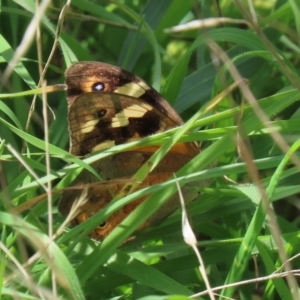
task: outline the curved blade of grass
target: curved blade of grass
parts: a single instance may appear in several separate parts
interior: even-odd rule
[[[20,76],[20,78],[27,83],[29,87],[34,88],[36,87],[36,84],[33,79],[28,72],[22,62],[19,61],[17,65],[14,68],[14,72]],[[13,49],[1,34],[0,35],[0,48],[1,56],[7,61],[5,62],[9,62],[11,58],[12,58],[14,54],[14,50]]]
[[[279,295],[284,295],[284,299],[289,300],[293,300],[293,298],[290,291],[285,282],[282,278],[274,278],[274,280],[273,280],[268,283],[264,293],[264,297],[268,297],[265,299],[269,299],[272,298],[272,295],[274,291],[274,287],[278,291]],[[256,246],[263,261],[266,268],[268,274],[271,274],[277,271],[275,266],[270,255],[266,250],[263,244],[262,245],[258,239],[256,242]]]
[[[61,250],[57,246],[54,242],[50,240],[48,236],[35,227],[26,222],[20,218],[16,216],[6,213],[0,211],[0,217],[1,223],[11,227],[17,232],[23,235],[39,250],[43,249],[42,256],[48,261],[50,256],[53,267],[58,270],[62,276],[60,279],[60,283],[73,299],[85,299],[77,276],[76,275],[72,266]]]
[[[246,233],[239,249],[235,257],[234,262],[228,274],[226,279],[225,284],[236,282],[240,280],[245,269],[248,263],[249,258],[252,250],[255,244],[266,216],[266,213],[263,202],[261,201],[250,223]],[[274,193],[276,186],[277,186],[284,168],[290,160],[290,156],[298,149],[300,145],[300,141],[297,141],[290,149],[290,150],[284,157],[275,171],[268,186],[266,190],[267,197],[270,199]],[[222,291],[221,295],[227,297],[232,297],[235,290],[233,286],[232,288],[228,288]]]
[[[249,48],[255,50],[265,50],[265,48],[258,38],[254,34],[250,32],[246,32],[242,30],[230,28],[222,28],[220,29],[213,29],[197,38],[175,66],[167,79],[166,84],[163,91],[163,95],[173,103],[177,97],[180,89],[182,85],[183,80],[186,74],[187,65],[192,54],[198,47],[206,43],[207,37],[215,41],[225,41],[235,43]]]
[[[0,103],[0,111],[1,111],[5,114],[15,123],[18,128],[22,130],[23,129],[21,124],[17,117],[11,109],[2,101]]]
[[[118,273],[129,276],[131,278],[143,284],[147,285],[156,290],[163,292],[167,294],[176,294],[191,295],[192,291],[177,282],[151,266],[145,264],[124,253],[118,251],[109,261],[107,267],[112,270]]]
[[[161,74],[161,60],[159,52],[159,46],[157,42],[156,38],[152,30],[149,26],[142,18],[140,18],[142,17],[132,10],[127,6],[117,1],[113,0],[111,1],[118,7],[124,11],[130,16],[138,23],[142,23],[142,25],[145,30],[144,34],[149,41],[153,48],[154,56],[154,66],[155,64],[154,73],[154,79],[153,86],[156,90],[160,90]]]
[[[172,102],[176,99],[179,93],[184,77],[185,77],[187,65],[192,54],[198,47],[206,43],[206,41],[208,38],[214,41],[224,41],[236,44],[250,49],[253,51],[266,51],[265,45],[260,41],[258,37],[251,32],[236,28],[219,28],[217,29],[213,29],[197,38],[190,47],[187,52],[183,55],[170,74],[167,80],[167,82],[163,91],[163,95]],[[282,55],[282,58],[285,62],[288,67],[297,75],[296,71],[289,61]],[[276,66],[280,69],[279,65],[276,62],[276,60],[271,60]]]
[[[72,62],[76,61],[76,58],[69,46],[68,46],[62,38],[59,38],[59,43],[61,47],[62,52],[67,65],[71,65]],[[35,12],[35,3],[33,0],[29,0],[25,1],[15,0],[15,2],[26,10],[32,13],[33,15]],[[56,29],[54,25],[50,22],[48,18],[44,15],[41,19],[42,24],[51,32],[54,37],[56,33]],[[11,59],[7,60],[8,61]]]

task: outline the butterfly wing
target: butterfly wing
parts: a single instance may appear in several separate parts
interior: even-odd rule
[[[75,99],[69,108],[70,152],[75,155],[82,156],[97,151],[109,148],[116,145],[140,139],[144,137],[168,130],[177,126],[177,123],[172,119],[147,103],[139,99],[128,96],[104,92],[100,93],[92,92],[80,96]],[[192,156],[199,151],[197,147],[194,143],[180,143],[175,147],[182,152],[188,153]]]
[[[68,102],[70,104],[79,96],[85,93],[94,92],[106,92],[125,95],[141,100],[153,107],[165,115],[167,115],[178,125],[183,124],[183,121],[170,104],[156,91],[143,80],[139,77],[121,68],[100,62],[79,62],[72,65],[66,72],[66,83],[68,87]]]
[[[70,152],[74,155],[81,156],[120,144],[140,139],[153,134],[165,131],[183,124],[180,117],[167,101],[144,81],[138,77],[120,68],[98,62],[81,62],[73,65],[66,71],[66,82],[68,87],[69,120],[70,142]],[[97,179],[87,171],[83,171],[76,180],[75,184],[93,184],[88,190],[87,202],[80,207],[80,211],[73,221],[74,225],[83,222],[95,213],[105,208],[122,189],[125,181],[130,179],[158,148],[158,146],[141,147],[103,158],[91,165],[105,181],[98,185],[94,185]],[[140,185],[139,189],[165,181],[175,172],[185,165],[190,159],[199,153],[199,147],[194,143],[176,143],[151,173]],[[97,239],[102,239],[146,198],[143,197],[125,206],[110,216],[92,232],[91,236]],[[166,204],[142,226],[148,225],[165,217],[177,208],[179,203],[178,195],[174,195]],[[75,200],[81,193],[77,190],[64,192],[59,205],[59,209],[63,215],[68,214]],[[196,197],[197,191],[183,188],[185,200],[190,201]]]

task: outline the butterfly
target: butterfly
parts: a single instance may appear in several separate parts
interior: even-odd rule
[[[169,103],[156,91],[143,80],[137,76],[121,68],[100,62],[78,62],[71,66],[66,72],[69,132],[70,136],[70,153],[81,157],[97,151],[105,150],[117,145],[139,140],[145,137],[182,125],[183,121]],[[103,184],[94,184],[98,179],[92,174],[85,170],[76,179],[75,184],[91,184],[87,192],[87,201],[79,208],[79,212],[72,222],[75,225],[84,222],[94,214],[105,208],[122,189],[125,181],[129,180],[160,146],[153,146],[137,147],[127,151],[111,155],[94,162],[92,166],[103,180]],[[176,172],[200,152],[198,145],[193,142],[184,143],[180,142],[174,145],[157,166],[138,187],[139,189],[166,181]],[[107,220],[95,228],[90,234],[93,239],[102,240],[132,212],[147,197],[143,197],[126,205],[121,209],[112,214]],[[177,195],[173,195],[168,202],[164,205],[141,226],[144,227],[154,223],[164,218],[179,207],[179,199]],[[70,211],[75,201],[81,193],[77,190],[69,190],[64,192],[59,204],[59,211],[66,216]],[[193,189],[182,189],[186,202],[193,199],[198,195]]]

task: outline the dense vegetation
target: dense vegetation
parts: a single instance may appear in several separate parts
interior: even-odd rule
[[[299,272],[299,193],[300,189],[299,174],[300,94],[299,65],[300,7],[298,1],[227,1],[198,0],[131,1],[119,0],[103,1],[73,0],[69,7],[63,9],[64,1],[41,1],[40,5],[32,0],[2,0],[0,4],[0,68],[1,72],[0,133],[0,222],[1,226],[0,259],[0,286],[3,299],[184,299],[215,287],[220,287],[214,293],[216,299],[251,299],[255,294],[264,299],[299,299],[298,279],[294,273]],[[112,233],[101,243],[89,239],[86,233],[104,219],[109,211],[94,216],[90,222],[75,228],[70,228],[56,208],[60,195],[56,190],[69,186],[81,167],[86,167],[107,152],[97,153],[81,161],[68,153],[67,101],[65,92],[59,91],[45,95],[26,95],[25,92],[37,88],[41,77],[44,85],[64,84],[64,72],[74,61],[100,61],[120,66],[136,74],[154,86],[175,108],[187,123],[185,130],[180,127],[168,134],[154,135],[140,143],[174,143],[176,139],[199,142],[203,151],[177,175],[177,179],[143,190],[152,196],[126,219],[120,228]],[[199,189],[201,197],[187,206],[188,215],[204,265],[208,286],[199,270],[199,259],[193,250],[183,242],[180,209],[160,224],[136,232],[136,238],[124,244],[125,240],[143,223],[150,209],[158,208],[170,190],[177,192],[175,182],[186,183],[204,181],[211,183]],[[123,199],[109,207],[115,211],[123,203]],[[43,77],[40,72],[48,60],[50,64]],[[205,299],[213,299],[212,292],[197,297]],[[123,145],[108,150],[122,152]],[[204,22],[188,23],[196,19]],[[221,286],[236,283],[230,287]],[[179,28],[170,28],[182,24]]]

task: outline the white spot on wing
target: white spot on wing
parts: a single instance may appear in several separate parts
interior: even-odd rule
[[[99,119],[94,119],[89,121],[88,121],[83,125],[85,126],[80,129],[82,130],[80,130],[82,134],[90,132],[94,129],[95,125],[99,122]]]
[[[112,118],[112,122],[111,127],[114,128],[123,127],[128,125],[129,124],[128,119],[124,116],[123,112],[116,115],[116,116]]]
[[[115,142],[113,141],[107,140],[109,141],[106,141],[97,145],[96,146],[92,148],[91,153],[106,149],[115,146]]]
[[[146,90],[149,90],[150,88],[146,83],[141,81],[142,82],[137,83],[131,82],[117,88],[114,92],[115,93],[123,94],[137,98],[138,98],[144,94]]]
[[[120,127],[127,126],[129,123],[128,118],[142,118],[146,112],[151,111],[152,107],[151,106],[144,103],[141,105],[134,104],[126,108],[122,111],[114,116],[112,119],[112,127]]]

